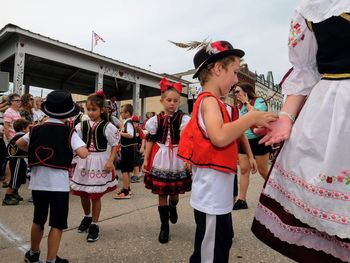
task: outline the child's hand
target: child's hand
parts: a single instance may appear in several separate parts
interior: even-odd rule
[[[145,149],[143,148],[141,148],[139,152],[143,155],[145,153]]]
[[[249,158],[249,160],[248,158],[251,169],[252,174],[255,174],[257,171],[257,164],[255,159],[253,158]]]
[[[184,162],[184,166],[185,170],[189,170],[187,171],[192,172],[192,167],[190,163]]]
[[[265,145],[270,145],[274,144],[279,143],[289,138],[290,133],[292,128],[292,122],[289,118],[284,116],[280,116],[277,121],[270,124],[269,130],[265,136],[259,141],[260,144],[265,143]]]
[[[147,170],[148,164],[148,160],[144,160],[143,164],[142,165],[142,171],[143,173],[147,173],[149,171]]]
[[[109,173],[110,172],[114,169],[113,161],[110,161],[109,159],[105,165],[104,170]]]
[[[259,126],[265,127],[271,130],[270,125],[273,122],[277,121],[279,117],[277,116],[279,115],[270,112],[252,111],[247,114],[249,114],[253,115],[255,123],[255,125],[261,127]]]

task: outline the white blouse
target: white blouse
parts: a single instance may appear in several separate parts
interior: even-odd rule
[[[151,135],[155,135],[157,132],[158,125],[157,116],[152,116],[146,123],[145,128]],[[180,131],[187,125],[191,118],[187,114],[183,115],[182,120],[180,126]]]
[[[316,62],[317,44],[314,33],[308,29],[305,19],[301,14],[296,11],[292,19],[290,33],[288,41],[289,51],[289,59],[293,67],[293,69],[283,82],[282,87],[282,92],[287,95],[309,95],[314,85],[322,78],[318,71]]]

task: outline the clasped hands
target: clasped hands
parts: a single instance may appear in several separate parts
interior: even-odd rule
[[[265,136],[259,141],[260,144],[264,144],[263,143],[267,146],[274,144],[276,144],[288,139],[289,138],[293,123],[292,122],[288,117],[282,115],[278,117],[278,119],[269,123],[268,128],[263,127],[255,128],[254,130],[254,134],[261,136]]]

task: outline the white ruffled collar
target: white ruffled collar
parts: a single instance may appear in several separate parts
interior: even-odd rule
[[[347,13],[350,12],[350,0],[302,0],[297,8],[297,10],[303,17],[312,22],[317,23],[325,20],[333,16],[338,16],[343,13]]]

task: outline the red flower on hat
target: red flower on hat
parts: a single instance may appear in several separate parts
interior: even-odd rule
[[[179,93],[183,92],[182,91],[182,84],[178,82],[179,83],[173,83],[169,81],[164,77],[163,76],[162,81],[161,79],[159,86],[160,84],[160,89],[161,93],[162,93],[169,89],[169,88],[173,88]]]
[[[223,46],[221,42],[219,41],[215,42],[213,42],[208,45],[206,51],[211,54],[216,54],[220,52],[228,50],[228,47]]]

